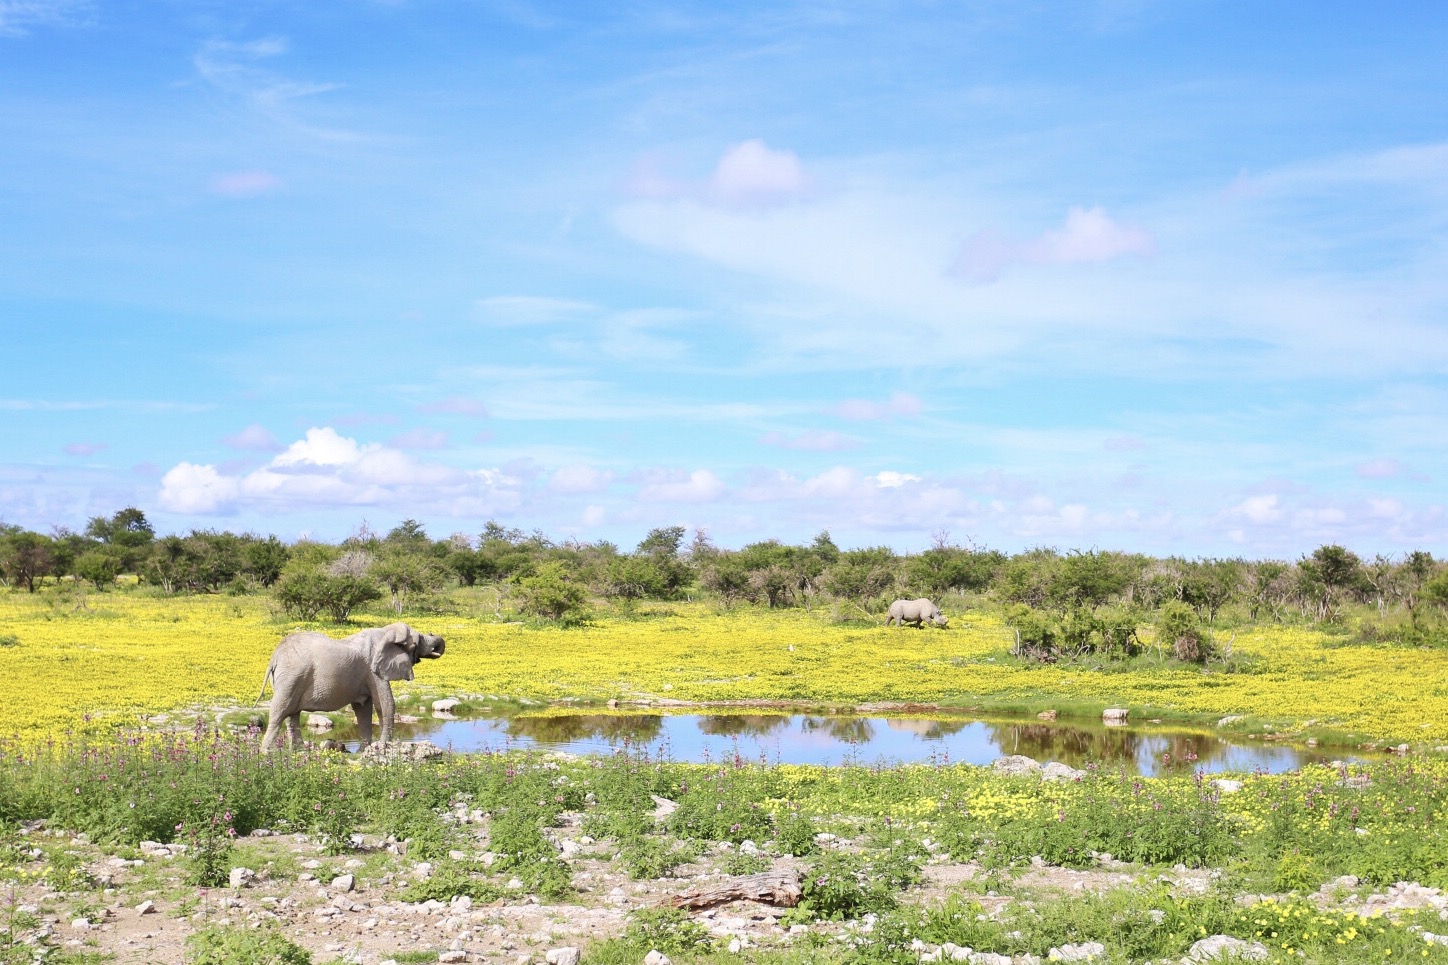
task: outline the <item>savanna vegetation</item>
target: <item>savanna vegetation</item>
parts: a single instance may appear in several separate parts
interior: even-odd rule
[[[0,906],[0,962],[101,961],[116,951],[95,940],[66,942],[48,926],[148,898],[192,924],[185,960],[306,962],[333,953],[276,923],[240,928],[225,903],[196,902],[195,887],[225,887],[233,867],[259,868],[279,888],[356,866],[374,902],[474,901],[480,907],[590,908],[604,900],[591,883],[611,875],[653,888],[613,934],[584,948],[585,965],[637,962],[653,949],[685,962],[914,962],[964,946],[1021,961],[1099,942],[1096,962],[1177,961],[1207,935],[1259,943],[1272,961],[1448,960],[1435,903],[1383,910],[1371,902],[1400,880],[1448,887],[1448,768],[1433,750],[1448,737],[1448,569],[1426,552],[1369,560],[1329,545],[1293,561],[1158,558],[1103,550],[1003,553],[939,538],[919,553],[839,548],[826,532],[798,547],[768,540],[730,551],[677,527],[651,530],[634,549],[556,541],[489,522],[479,534],[433,539],[414,520],[330,545],[214,531],[158,537],[141,511],[130,507],[74,533],[0,530],[0,651],[10,699],[0,721]],[[608,700],[791,701],[834,707],[881,701],[1098,715],[1102,707],[1214,723],[1233,716],[1242,730],[1340,742],[1410,743],[1416,753],[1401,759],[1215,782],[1200,774],[1148,779],[1096,769],[1059,783],[960,765],[810,768],[738,760],[703,766],[630,755],[572,762],[514,753],[362,767],[329,752],[258,755],[252,701],[276,639],[297,625],[341,632],[400,618],[446,636],[449,651],[398,691],[414,701],[431,692],[598,704]],[[803,899],[776,922],[779,939],[732,943],[705,919],[655,906],[689,878],[797,870]],[[932,596],[951,619],[950,630],[884,629],[884,607],[897,597]],[[434,961],[439,951],[395,946],[394,961]],[[256,829],[283,833],[295,851],[279,853]],[[145,857],[132,873],[99,875],[98,868]],[[303,877],[296,848],[324,867]],[[1087,875],[1064,887],[1049,872]],[[659,798],[677,807],[651,818]]]

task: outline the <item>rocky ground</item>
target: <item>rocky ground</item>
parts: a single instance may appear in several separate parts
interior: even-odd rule
[[[514,880],[512,896],[484,905],[464,897],[413,903],[399,897],[407,884],[429,876],[433,866],[407,857],[405,844],[358,837],[350,854],[329,857],[312,837],[259,831],[237,844],[229,887],[198,889],[184,885],[184,845],[150,843],[116,852],[40,822],[23,828],[18,839],[34,860],[60,852],[74,855],[86,886],[63,892],[37,884],[17,886],[0,910],[0,936],[9,921],[12,938],[73,953],[102,953],[115,962],[181,965],[187,936],[210,925],[278,926],[289,939],[311,951],[317,963],[342,962],[376,965],[423,961],[426,953],[443,962],[575,965],[581,948],[622,934],[635,910],[665,906],[684,892],[723,886],[733,880],[721,868],[734,852],[726,843],[666,878],[634,881],[620,867],[611,841],[596,841],[583,833],[581,814],[567,814],[550,835],[571,868],[574,893],[566,903],[543,903]],[[1208,888],[1215,872],[1178,867],[1163,875],[1103,858],[1098,869],[1076,870],[1048,866],[1038,859],[1006,880],[988,879],[978,866],[935,853],[927,862],[925,883],[902,897],[909,902],[934,902],[963,889],[993,913],[1015,901],[1114,888],[1149,877],[1163,877],[1178,894],[1199,893]],[[726,948],[744,953],[833,940],[870,922],[788,924],[782,907],[741,900],[692,913]],[[1407,882],[1378,893],[1363,890],[1355,878],[1330,881],[1312,897],[1321,907],[1360,911],[1432,908],[1448,916],[1448,895]],[[961,960],[980,965],[1022,965],[1036,960],[957,948],[920,945],[921,961]],[[1259,948],[1217,935],[1199,943],[1185,961],[1209,961],[1222,956],[1257,957]],[[487,815],[461,808],[450,817],[474,838],[476,853],[452,855],[490,862]],[[1058,960],[1089,961],[1101,946],[1086,942],[1056,949]],[[747,842],[739,849],[758,853],[787,875],[799,867],[798,859],[768,855]],[[823,847],[851,847],[850,841],[822,834]],[[1000,771],[1035,764],[1013,757]]]

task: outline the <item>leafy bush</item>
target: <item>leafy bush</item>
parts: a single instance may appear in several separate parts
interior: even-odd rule
[[[218,925],[209,927],[186,938],[186,962],[190,965],[312,965],[312,958],[309,952],[289,940],[275,929],[255,930]]]
[[[1163,607],[1157,622],[1157,637],[1159,645],[1169,649],[1175,658],[1184,662],[1203,664],[1216,655],[1216,650],[1210,631],[1202,625],[1201,619],[1193,608],[1184,603],[1173,601]]]
[[[447,860],[438,864],[428,877],[414,880],[398,894],[400,899],[409,902],[424,902],[430,900],[450,902],[453,897],[466,896],[477,902],[490,902],[506,894],[506,890],[489,878],[486,869],[472,862]]]
[[[275,595],[288,616],[298,620],[311,621],[324,611],[336,622],[344,622],[355,608],[380,598],[382,594],[376,583],[366,577],[345,573],[335,575],[312,569],[288,569],[274,586]]]

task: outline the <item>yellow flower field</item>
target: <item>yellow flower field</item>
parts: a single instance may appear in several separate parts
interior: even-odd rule
[[[489,613],[471,616],[465,615],[409,618],[421,628],[447,637],[447,657],[419,665],[417,683],[398,688],[551,700],[672,699],[691,702],[761,700],[850,705],[881,700],[970,706],[974,701],[1050,706],[1052,702],[1125,706],[1187,716],[1247,714],[1282,727],[1310,724],[1390,740],[1432,744],[1448,740],[1448,652],[1342,645],[1315,631],[1297,628],[1265,628],[1238,634],[1235,652],[1253,658],[1252,673],[1156,669],[1116,672],[1017,664],[1007,657],[1011,633],[991,615],[968,612],[947,631],[837,625],[820,612],[742,609],[720,614],[698,603],[659,606],[665,613],[631,621],[602,616],[592,627],[563,629],[497,624]],[[89,611],[76,611],[45,594],[0,593],[0,637],[14,635],[18,644],[0,648],[0,661],[10,698],[0,724],[0,737],[34,740],[134,722],[139,715],[196,706],[249,705],[256,696],[271,650],[291,626],[274,618],[264,598],[159,597],[117,592],[89,596]],[[390,621],[381,611],[353,618],[357,627]]]

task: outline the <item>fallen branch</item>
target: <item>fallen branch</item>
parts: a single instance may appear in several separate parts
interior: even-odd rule
[[[787,870],[766,872],[732,879],[715,886],[695,889],[669,899],[668,903],[670,907],[697,910],[735,901],[746,900],[784,907],[794,907],[800,902],[802,891],[798,872]]]

